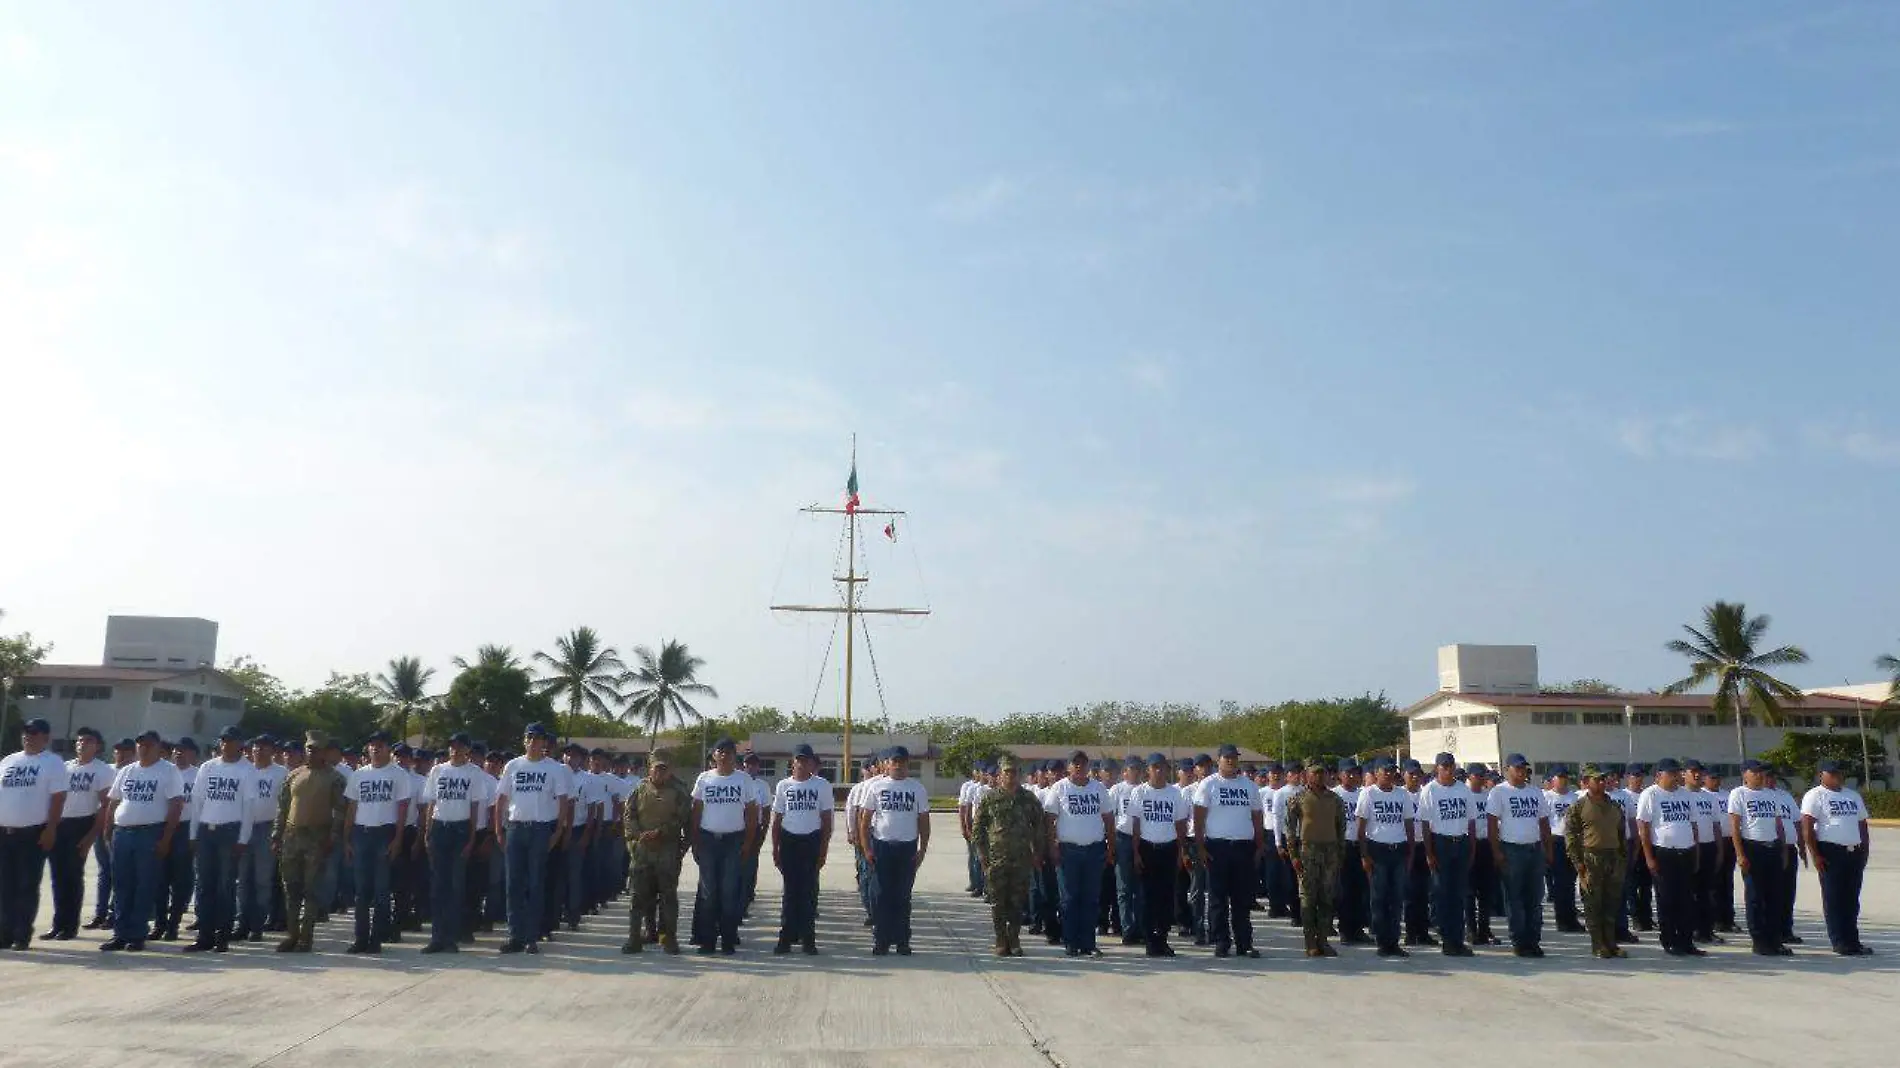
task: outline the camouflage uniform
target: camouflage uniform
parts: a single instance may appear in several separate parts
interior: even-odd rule
[[[996,955],[1022,955],[1020,932],[1035,860],[1045,851],[1045,813],[1031,792],[1021,787],[1009,792],[999,788],[982,798],[973,820],[972,837],[982,861],[995,935]]]
[[[1344,804],[1337,795],[1326,789],[1306,789],[1288,801],[1286,813],[1287,833],[1302,867],[1299,875],[1302,922],[1308,956],[1337,956],[1336,951],[1326,942],[1334,921],[1334,896],[1343,850],[1345,827]]]
[[[624,952],[639,952],[643,947],[646,918],[658,911],[656,926],[663,947],[670,953],[677,953],[678,885],[692,807],[690,791],[677,776],[670,776],[664,786],[657,785],[648,777],[624,805],[623,834],[631,854],[631,901],[628,942],[622,947]],[[641,842],[641,835],[651,831],[659,832],[655,842]]]
[[[346,809],[345,776],[333,767],[306,765],[290,770],[278,792],[278,813],[273,825],[271,846],[276,853],[285,897],[287,937],[277,946],[279,952],[311,952],[317,914],[324,903],[309,899],[314,895],[326,863],[342,833]],[[310,752],[318,752],[328,741],[314,732],[306,742]]]
[[[1565,849],[1582,883],[1583,921],[1591,940],[1594,955],[1601,957],[1625,956],[1616,939],[1618,917],[1624,893],[1624,879],[1630,852],[1622,807],[1606,796],[1599,801],[1586,791],[1565,815]]]

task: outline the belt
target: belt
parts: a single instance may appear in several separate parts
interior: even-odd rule
[[[1861,846],[1858,842],[1851,844],[1829,842],[1825,840],[1821,840],[1819,844],[1836,848],[1851,852],[1858,851]]]
[[[1464,840],[1470,837],[1468,833],[1451,834],[1434,831],[1431,832],[1434,837]]]
[[[215,830],[220,830],[227,827],[235,827],[239,826],[239,822],[235,821],[230,822],[216,823],[206,823],[200,822],[199,827],[200,831]]]
[[[37,833],[43,831],[45,825],[43,822],[39,824],[14,827],[0,827],[0,833],[9,834],[32,832]]]
[[[1657,845],[1652,842],[1652,846],[1655,850],[1672,853],[1681,852],[1690,852],[1696,847],[1692,846],[1667,846]]]

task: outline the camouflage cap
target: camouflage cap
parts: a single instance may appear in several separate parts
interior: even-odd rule
[[[1015,756],[1006,754],[999,759],[996,763],[997,771],[1019,771],[1020,767]]]
[[[1579,778],[1587,781],[1602,777],[1608,773],[1603,767],[1594,763],[1585,763],[1580,766],[1578,774]]]
[[[305,746],[310,749],[319,749],[329,745],[329,740],[327,734],[320,730],[306,730],[305,741]]]

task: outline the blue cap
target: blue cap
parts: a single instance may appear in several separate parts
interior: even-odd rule
[[[1217,750],[1217,755],[1221,758],[1232,757],[1239,758],[1239,750],[1237,746],[1231,743],[1222,743]]]
[[[729,736],[723,736],[715,741],[712,747],[712,751],[716,753],[722,751],[736,752],[736,742]]]
[[[149,742],[156,743],[162,743],[162,736],[156,729],[148,729],[137,736],[136,741],[139,743]]]
[[[473,741],[471,737],[466,731],[453,733],[448,740],[451,746],[457,745],[468,746],[472,747]]]
[[[1648,769],[1643,763],[1629,763],[1624,766],[1622,774],[1627,775],[1645,775]]]
[[[1548,775],[1553,777],[1558,776],[1566,776],[1570,775],[1570,771],[1567,765],[1559,763],[1551,766],[1548,770]]]
[[[386,744],[391,741],[391,736],[385,731],[377,730],[371,732],[365,739],[363,744],[379,743]],[[401,752],[407,752],[407,747],[403,746],[399,748]]]
[[[1342,772],[1358,771],[1362,770],[1361,766],[1358,761],[1352,758],[1342,758],[1337,765],[1337,771]]]
[[[1196,755],[1194,761],[1196,765],[1207,763],[1214,763],[1213,758],[1208,754],[1204,752]]]
[[[1178,770],[1183,771],[1192,771],[1196,765],[1193,759],[1188,757],[1178,758],[1177,765]]]
[[[1155,752],[1149,754],[1145,761],[1146,764],[1151,766],[1158,765],[1165,765],[1166,759],[1164,755],[1159,752]],[[1130,763],[1136,763],[1135,759],[1131,757]]]
[[[1529,767],[1529,762],[1523,754],[1519,753],[1512,753],[1507,756],[1505,763],[1506,767]]]
[[[1833,773],[1838,774],[1841,770],[1840,764],[1834,760],[1823,760],[1818,763],[1817,768],[1817,772],[1822,773]]]
[[[1103,770],[1103,763],[1099,760],[1090,760],[1088,763],[1089,770],[1092,772]]]
[[[547,739],[553,736],[546,726],[538,722],[528,724],[523,733],[524,738],[538,738]]]
[[[1134,753],[1130,753],[1125,756],[1123,761],[1124,766],[1131,765],[1141,765],[1147,763],[1145,759],[1139,755]]]
[[[218,737],[220,741],[229,740],[242,742],[244,738],[243,732],[235,725],[226,725],[219,733]]]
[[[1761,771],[1764,765],[1757,759],[1750,758],[1745,760],[1741,763],[1740,767],[1743,772],[1756,771]]]
[[[1704,771],[1703,766],[1699,760],[1692,758],[1683,762],[1683,769],[1693,771]]]
[[[265,732],[257,735],[249,739],[247,744],[254,746],[261,745],[278,746],[279,742],[272,734]]]
[[[1447,766],[1456,767],[1456,761],[1454,755],[1448,752],[1440,752],[1434,759],[1434,766]]]
[[[485,742],[479,741],[473,741],[470,745],[471,754],[477,756],[486,756],[489,750]]]
[[[1682,766],[1675,758],[1669,757],[1664,757],[1656,763],[1655,769],[1658,773],[1669,772],[1677,772],[1682,770]]]
[[[792,754],[794,758],[815,758],[815,751],[811,745],[804,743],[799,743],[793,749]]]
[[[293,737],[284,745],[284,749],[288,752],[301,753],[305,752],[305,742],[299,739]]]
[[[399,757],[404,757],[414,755],[414,750],[406,742],[397,742],[392,748],[392,754]],[[381,735],[381,741],[388,742],[392,737],[384,732],[377,732],[370,737],[369,741],[377,740],[377,735]]]
[[[1484,776],[1488,776],[1490,773],[1488,766],[1480,762],[1474,762],[1466,767],[1467,775]]]
[[[50,723],[41,717],[25,721],[22,727],[22,732],[26,734],[50,734]]]
[[[89,726],[82,726],[76,730],[74,735],[75,739],[87,737],[91,737],[103,745],[103,736],[95,729]]]
[[[1466,781],[1472,774],[1466,769],[1457,767],[1454,771],[1454,779],[1458,781]]]
[[[1266,767],[1266,771],[1270,774],[1284,773],[1284,767],[1282,763],[1276,760],[1269,763]]]
[[[900,745],[890,746],[890,758],[894,761],[908,761],[911,755],[907,747]]]
[[[1403,763],[1402,770],[1406,772],[1422,772],[1423,768],[1420,762],[1415,758],[1408,757]]]
[[[185,749],[195,752],[199,751],[199,747],[195,741],[187,736],[180,739],[172,745],[174,749]]]

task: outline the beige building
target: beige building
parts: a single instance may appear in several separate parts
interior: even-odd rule
[[[1506,754],[1522,753],[1540,768],[1555,764],[1654,762],[1663,757],[1694,758],[1732,777],[1738,763],[1734,723],[1714,716],[1708,695],[1610,694],[1544,694],[1538,688],[1535,647],[1453,645],[1439,649],[1440,690],[1406,709],[1411,754],[1427,764],[1439,752],[1450,752],[1462,764],[1481,762],[1495,766]],[[1844,695],[1817,691],[1789,710],[1782,726],[1767,726],[1745,716],[1748,749],[1754,754],[1778,745],[1787,731],[1855,733],[1864,713],[1871,713],[1875,704],[1856,693]]]

